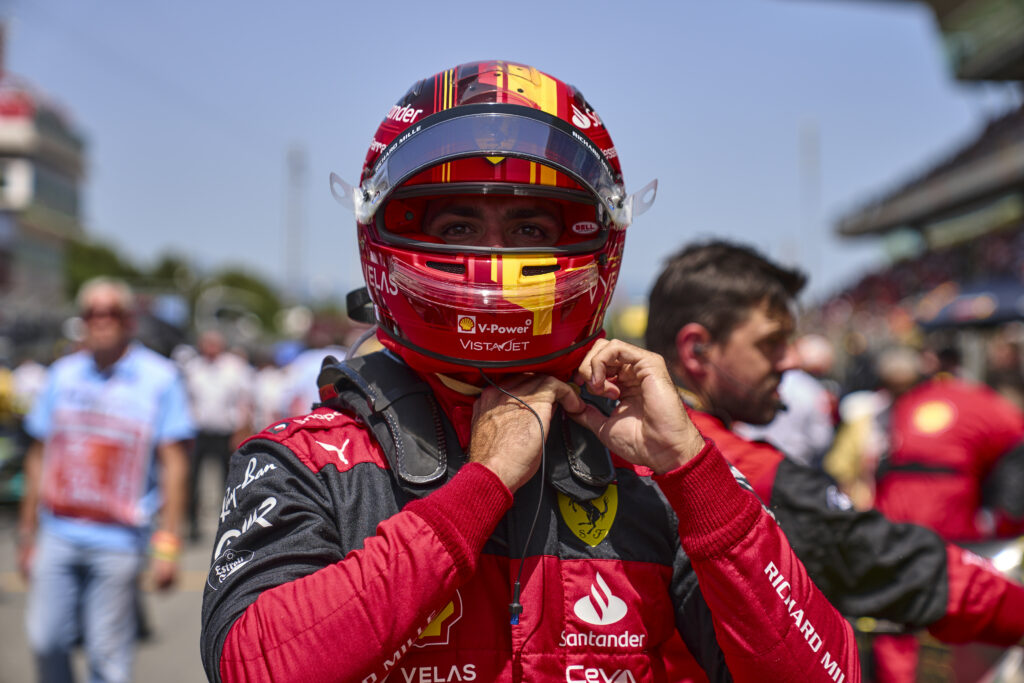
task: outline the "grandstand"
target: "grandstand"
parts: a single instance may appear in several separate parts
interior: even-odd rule
[[[919,343],[921,331],[954,330],[948,337],[961,346],[972,369],[979,377],[984,371],[983,335],[963,333],[966,328],[981,329],[1024,319],[1024,106],[989,122],[976,137],[921,174],[839,218],[834,229],[841,238],[875,238],[885,241],[894,263],[869,274],[822,304],[815,319],[836,338],[847,329],[869,330],[868,346],[876,348],[892,342]]]

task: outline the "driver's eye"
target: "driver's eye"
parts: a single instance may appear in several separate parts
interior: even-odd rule
[[[469,225],[462,223],[456,223],[445,226],[439,231],[438,236],[446,240],[451,240],[464,239],[476,233]]]
[[[548,230],[536,224],[526,224],[517,227],[515,231],[518,234],[524,237],[537,241],[545,241],[548,237]]]

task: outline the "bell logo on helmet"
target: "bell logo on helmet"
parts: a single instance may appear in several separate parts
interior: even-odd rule
[[[458,318],[458,331],[461,333],[466,333],[471,334],[476,332],[476,320],[475,316],[463,315]]]
[[[581,235],[590,235],[599,231],[600,227],[596,222],[590,221],[581,221],[574,224],[571,229],[574,234]]]

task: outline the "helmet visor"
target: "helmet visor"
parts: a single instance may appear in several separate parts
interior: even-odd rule
[[[600,249],[607,239],[609,227],[597,221],[597,210],[594,204],[530,195],[529,186],[494,183],[502,186],[499,191],[517,189],[533,203],[519,205],[516,215],[527,227],[532,239],[517,240],[510,234],[503,247],[485,246],[474,243],[473,234],[446,238],[428,225],[440,215],[448,215],[458,223],[460,218],[480,217],[473,205],[481,201],[481,195],[500,201],[501,195],[492,194],[492,188],[486,183],[473,184],[461,183],[456,189],[440,185],[413,186],[418,191],[431,192],[432,196],[406,196],[410,188],[402,187],[374,216],[378,233],[384,242],[416,251],[427,251],[455,253],[539,253],[562,254],[585,253]],[[479,194],[468,194],[474,187]],[[583,198],[583,191],[575,191]]]
[[[429,305],[476,313],[498,313],[528,310],[540,313],[548,319],[556,302],[562,306],[595,289],[599,283],[598,266],[592,261],[580,267],[561,269],[555,258],[505,255],[491,259],[467,258],[462,265],[427,263],[425,268],[417,268],[400,259],[390,260],[390,278],[397,290],[409,299]],[[492,272],[486,281],[472,276],[471,270],[480,266]]]
[[[592,194],[619,228],[629,224],[630,208],[623,188],[615,179],[611,167],[599,149],[584,135],[567,123],[543,111],[505,104],[466,105],[437,113],[410,127],[383,150],[374,167],[373,175],[364,181],[356,208],[357,220],[367,224],[377,210],[402,183],[423,170],[444,162],[467,157],[500,156],[520,158],[544,164],[567,174]]]

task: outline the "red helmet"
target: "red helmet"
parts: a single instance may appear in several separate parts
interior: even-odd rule
[[[501,61],[463,64],[416,83],[388,112],[371,142],[357,189],[348,186],[332,173],[332,192],[338,186],[351,195],[357,219],[362,268],[384,344],[397,350],[417,370],[433,372],[460,372],[478,368],[494,372],[538,371],[563,376],[571,373],[602,330],[602,320],[618,278],[626,225],[653,202],[656,182],[638,192],[639,200],[626,196],[616,150],[599,117],[575,88],[529,66]],[[495,248],[444,243],[420,230],[433,201],[465,196],[536,197],[552,204],[562,226],[556,242],[547,246]]]

